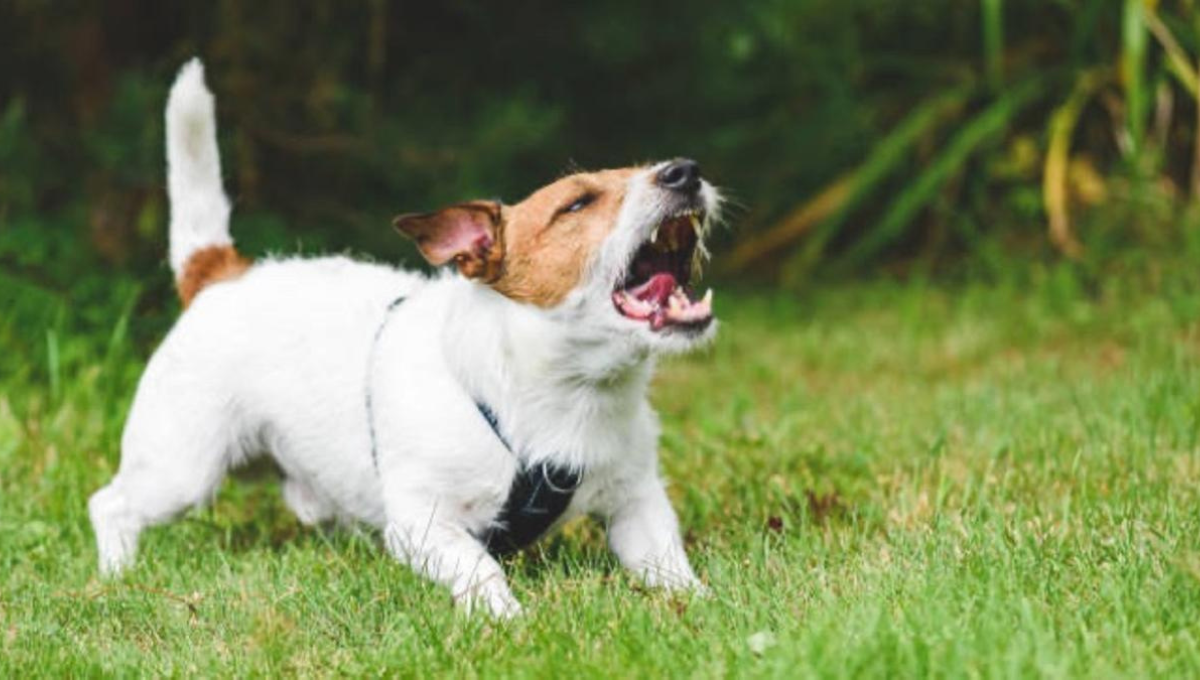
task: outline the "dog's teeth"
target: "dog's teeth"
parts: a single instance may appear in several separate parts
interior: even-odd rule
[[[660,228],[662,224],[655,226],[652,232],[650,240],[652,242],[657,242]]]
[[[709,288],[706,292],[700,303],[711,306],[713,298],[713,289]]]
[[[700,230],[699,218],[695,213],[689,214],[690,222],[694,231],[698,234]]]

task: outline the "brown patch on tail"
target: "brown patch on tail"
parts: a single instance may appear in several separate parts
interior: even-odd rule
[[[177,291],[185,309],[200,291],[209,285],[241,276],[252,264],[250,260],[242,256],[230,245],[216,245],[195,251],[185,263],[182,274],[177,279]]]

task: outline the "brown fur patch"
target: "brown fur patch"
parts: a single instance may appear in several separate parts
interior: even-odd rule
[[[500,293],[512,299],[545,307],[557,305],[580,283],[587,263],[615,226],[623,202],[627,180],[639,169],[625,168],[568,176],[540,189],[520,203],[503,209],[503,243],[505,248],[502,273],[491,285]],[[592,196],[592,202],[577,212],[560,212],[563,208],[584,195]]]
[[[217,245],[195,251],[185,263],[183,270],[177,281],[177,291],[185,309],[200,291],[206,287],[215,283],[236,278],[242,275],[252,264],[250,260],[241,256],[231,245]]]
[[[430,213],[400,215],[393,223],[399,231],[414,239],[425,258],[436,266],[453,260],[465,277],[478,279],[511,299],[544,307],[554,307],[579,285],[587,265],[616,224],[625,195],[627,182],[640,168],[635,167],[571,175],[542,188],[514,206],[504,206],[487,200],[463,203]],[[586,198],[586,204],[576,211],[567,210],[573,203]]]

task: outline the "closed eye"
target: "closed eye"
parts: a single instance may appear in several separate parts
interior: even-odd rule
[[[568,213],[573,213],[581,211],[596,200],[596,195],[590,192],[588,192],[577,197],[567,204],[560,208],[555,214],[555,218]]]

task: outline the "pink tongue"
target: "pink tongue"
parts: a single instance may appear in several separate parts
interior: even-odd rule
[[[646,283],[627,291],[631,295],[640,301],[651,301],[661,305],[665,305],[676,285],[674,277],[668,273],[654,274]]]

